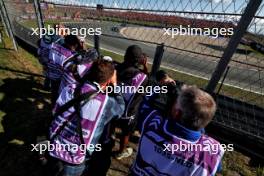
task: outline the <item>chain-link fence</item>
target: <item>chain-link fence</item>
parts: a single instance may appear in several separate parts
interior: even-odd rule
[[[79,0],[75,1],[47,0],[40,2],[42,15],[46,26],[62,23],[67,27],[83,28],[101,28],[100,47],[122,55],[130,44],[138,44],[150,58],[154,58],[157,45],[163,44],[164,50],[161,67],[169,72],[175,79],[191,84],[195,84],[204,88],[207,84],[223,55],[232,36],[237,32],[233,29],[238,27],[239,21],[250,1],[246,0],[139,0]],[[219,109],[213,122],[238,132],[264,141],[264,63],[264,3],[262,2],[241,40],[226,69],[226,73],[222,76],[223,84],[219,84],[215,91]],[[16,36],[34,46],[39,37],[30,35],[30,28],[38,26],[37,17],[33,1],[4,0]],[[86,40],[91,46],[94,42],[94,36],[87,36]]]
[[[188,30],[193,30],[193,28],[208,28],[217,30],[224,29],[235,28],[242,14],[249,1],[237,1],[233,0],[205,1],[197,0],[193,1],[187,0],[165,1],[150,0],[148,1],[103,1],[67,1],[63,3],[60,1],[51,1],[54,7],[45,9],[44,13],[46,20],[51,19],[57,19],[63,21],[67,21],[68,26],[89,27],[101,27],[103,36],[101,43],[103,47],[119,52],[123,53],[125,49],[132,41],[126,40],[120,40],[124,38],[139,42],[143,42],[143,48],[149,56],[154,56],[156,44],[164,43],[165,47],[165,53],[162,64],[185,74],[208,80],[221,57],[225,48],[229,42],[230,36],[211,33],[209,37],[201,34],[201,31],[193,31],[197,34],[187,35],[169,35],[164,28],[178,28],[182,27]],[[263,27],[263,2],[245,35],[230,62],[230,68],[224,84],[230,85],[239,89],[258,94],[263,95]],[[244,94],[234,96],[247,101],[251,99]],[[262,46],[262,49],[255,49]],[[264,104],[261,101],[258,105]]]
[[[32,46],[37,47],[37,41],[39,37],[35,35],[31,35],[32,31],[28,25],[30,22],[31,26],[37,26],[36,14],[33,2],[23,1],[17,1],[13,0],[15,1],[2,1],[3,4],[2,9],[3,12],[7,11],[7,17],[9,18],[10,22],[10,26],[15,36],[19,37],[19,39],[20,39]]]

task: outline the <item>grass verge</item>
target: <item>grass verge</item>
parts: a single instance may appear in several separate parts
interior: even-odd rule
[[[48,127],[50,116],[50,106],[49,93],[42,90],[42,70],[40,65],[35,57],[20,47],[16,53],[12,48],[12,42],[4,34],[3,43],[0,43],[0,122],[0,175],[5,176],[13,175],[24,176],[28,175],[35,176],[42,175],[42,168],[37,162],[35,153],[31,151],[31,144],[36,142],[36,138],[37,136],[46,134]],[[4,31],[3,30],[0,26],[0,31]]]
[[[220,93],[224,95],[229,96],[247,103],[256,105],[264,108],[264,95],[259,94],[245,90],[230,86],[226,85],[223,85],[221,89]],[[200,78],[201,77],[195,77],[181,72],[175,71],[167,67],[166,68],[162,66],[160,68],[166,71],[174,78],[180,81],[187,82],[185,83],[191,84],[195,84],[200,87],[204,87],[208,84],[208,80]],[[122,61],[123,59],[121,55],[105,50],[101,50],[102,55],[108,55],[118,61]],[[22,24],[28,27],[35,27],[36,25],[34,21],[30,20],[25,20]],[[45,26],[50,25],[56,24],[62,21],[58,20],[46,20],[45,22]],[[219,83],[216,89],[217,91],[220,85]],[[64,21],[67,22],[72,22],[72,20],[67,20],[69,21]],[[151,67],[151,64],[148,66]],[[103,19],[101,20],[105,20],[107,19]]]
[[[237,88],[231,86],[223,85],[221,89],[220,93],[243,101],[249,103],[257,105],[261,107],[264,107],[264,95],[262,95],[252,92],[247,91]],[[166,67],[161,66],[161,69],[165,70],[172,77],[177,80],[185,82],[189,84],[194,84],[200,87],[204,87],[207,85],[208,81],[205,79],[200,78],[192,76],[179,72],[173,70]],[[101,49],[101,54],[110,56],[115,60],[119,62],[123,62],[123,56],[106,50]],[[151,68],[152,64],[148,64],[148,68]],[[218,84],[217,91],[220,85],[220,84]]]
[[[41,75],[41,67],[35,57],[21,48],[16,53],[12,48],[12,44],[10,40],[5,37],[4,40],[4,44],[0,44],[0,119],[0,174],[4,176],[13,175],[19,175],[44,176],[43,173],[42,168],[37,162],[35,154],[31,150],[30,143],[35,143],[37,136],[41,136],[45,134],[50,119],[50,108],[49,93],[42,90],[41,82],[43,81],[42,77],[36,75]],[[251,166],[251,159],[238,152],[229,152],[225,154],[223,165],[223,175],[232,175],[259,176],[263,175],[263,168],[259,166]],[[105,50],[101,50],[102,55],[108,55],[120,62],[123,58],[122,56]],[[174,75],[178,78],[184,78],[180,75]],[[193,78],[193,82],[200,81]],[[128,168],[129,166],[126,162],[124,165]],[[113,163],[121,164],[115,161]]]

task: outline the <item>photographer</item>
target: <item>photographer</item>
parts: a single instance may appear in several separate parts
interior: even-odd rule
[[[146,87],[148,83],[147,72],[147,57],[142,52],[141,48],[136,45],[132,45],[127,48],[124,58],[124,62],[117,66],[117,76],[119,84],[122,84],[126,86],[132,86],[136,88],[136,90],[139,86]],[[125,112],[122,118],[117,122],[117,126],[121,128],[120,145],[119,149],[115,155],[116,159],[120,160],[128,157],[132,155],[133,149],[127,146],[129,142],[129,138],[131,134],[134,130],[136,126],[137,122],[137,118],[136,116],[139,105],[143,98],[144,94],[135,92],[127,92],[123,94],[125,101],[126,105]],[[140,69],[141,66],[143,66],[143,70]]]
[[[44,83],[44,88],[45,90],[49,90],[50,89],[50,85],[51,79],[50,81],[49,74],[47,73],[49,58],[49,54],[51,49],[52,43],[57,43],[55,44],[63,45],[64,41],[64,40],[63,36],[55,35],[49,35],[47,34],[42,37],[42,38],[38,40],[38,48],[37,52],[39,61],[42,65],[43,66],[43,70],[45,78]],[[55,26],[54,24],[54,30],[55,28],[56,24]]]
[[[142,105],[143,103],[147,104],[152,107],[152,108],[160,111],[160,113],[167,115],[166,113],[168,112],[169,108],[170,105],[174,102],[177,97],[182,85],[182,83],[174,80],[163,70],[159,70],[156,74],[155,76],[155,80],[152,79],[149,83],[150,84],[153,86],[166,87],[167,93],[154,93],[150,96],[145,96],[143,99]]]
[[[98,54],[96,50],[94,49],[89,49],[87,50],[83,50],[78,52],[75,56],[68,60],[63,64],[63,77],[62,75],[59,91],[58,93],[60,94],[63,89],[64,88],[69,85],[70,85],[74,88],[76,88],[79,83],[80,82],[82,77],[88,72],[93,62],[94,61],[98,59]]]
[[[166,115],[146,104],[142,104],[139,113],[139,117],[142,123],[140,123],[141,129],[141,138],[136,159],[131,170],[131,176],[148,175],[166,175],[170,176],[179,175],[215,175],[216,171],[220,164],[224,151],[219,142],[201,132],[208,124],[212,119],[216,110],[216,104],[213,98],[207,93],[194,86],[188,86],[184,85],[181,89],[178,96],[170,106],[168,113]],[[181,144],[187,145],[202,146],[201,148],[195,148],[192,150],[178,150]],[[217,146],[217,150],[212,153],[212,148],[207,146]]]
[[[57,101],[55,109],[55,118],[52,123],[50,129],[50,136],[52,144],[68,145],[72,146],[77,144],[77,151],[73,151],[73,148],[68,148],[65,150],[58,148],[52,151],[48,151],[51,157],[50,171],[49,175],[76,176],[81,176],[85,169],[89,169],[90,166],[88,161],[90,160],[92,155],[95,150],[91,148],[84,148],[88,150],[83,151],[80,145],[91,146],[98,146],[100,138],[106,125],[114,118],[118,118],[123,114],[124,108],[124,101],[122,96],[118,94],[113,94],[109,95],[104,93],[99,92],[99,88],[103,90],[108,86],[112,86],[116,85],[116,73],[113,62],[100,59],[93,63],[88,74],[83,77],[83,83],[75,89],[73,89],[69,86],[64,88]],[[72,100],[75,100],[84,96],[84,98],[81,102],[77,102],[58,115],[58,114],[65,105]],[[86,97],[87,92],[90,96]],[[86,166],[85,162],[86,160],[88,164]]]
[[[80,47],[80,42],[77,36],[73,35],[67,35],[64,40],[64,44],[60,45],[56,43],[52,43],[49,55],[47,66],[47,74],[51,81],[51,86],[52,102],[52,106],[54,106],[57,99],[59,95],[59,93],[58,93],[61,80],[63,73],[63,66],[65,62],[71,58],[76,54],[76,50]]]

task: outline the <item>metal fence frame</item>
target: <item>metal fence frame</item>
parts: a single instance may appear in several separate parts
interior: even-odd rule
[[[255,16],[255,14],[261,4],[262,0],[250,0],[237,27],[234,34],[230,40],[227,47],[224,51],[224,54],[220,57],[212,55],[214,57],[218,58],[219,60],[218,64],[207,86],[206,85],[206,90],[213,95],[214,95],[217,101],[219,109],[216,115],[217,118],[222,118],[225,116],[225,112],[231,113],[236,113],[242,116],[243,117],[247,116],[252,117],[259,119],[259,123],[261,123],[261,115],[264,114],[264,109],[253,105],[247,104],[238,100],[233,99],[228,97],[216,94],[214,92],[220,80],[224,73],[227,74],[228,72],[228,64],[232,57],[242,37],[253,18],[257,18],[264,19],[264,17],[260,16]],[[6,23],[5,23],[9,32],[8,32],[14,40],[13,40],[15,49],[16,43],[14,37],[17,37],[22,40],[26,43],[32,46],[37,47],[36,42],[38,38],[33,38],[28,34],[32,31],[27,28],[16,22],[13,23],[13,30],[8,17],[8,13],[5,12],[4,8],[1,8],[1,14],[7,13],[3,16],[7,18]],[[248,133],[244,131],[239,131],[236,129],[218,121],[214,121],[211,126],[220,126],[230,132],[241,132],[238,136],[243,139],[245,136],[252,141],[256,141],[260,144],[264,144],[264,134],[262,139],[257,135],[253,135],[253,133]],[[153,42],[147,42],[149,43],[157,45],[156,50],[155,56],[153,60],[151,75],[153,76],[160,67],[164,51],[164,44],[161,44]],[[38,26],[43,28],[44,24],[40,4],[38,0],[34,0],[35,14],[36,12],[36,18],[38,21]],[[264,158],[261,153],[262,148],[260,146],[258,151],[252,147],[245,148],[241,141],[240,141],[236,143],[237,147],[242,148],[255,155],[256,156]],[[100,52],[100,37],[95,34],[94,41],[94,47]],[[112,8],[108,7],[107,9],[112,10],[128,10],[121,8]],[[185,11],[184,13],[200,13],[209,14],[204,12],[191,12]],[[226,13],[229,15],[241,15],[234,13]],[[142,11],[142,9],[132,9],[135,11]],[[181,11],[173,11],[173,13],[181,13]],[[238,111],[242,109],[244,110],[239,114]],[[134,41],[140,41],[135,39],[128,39]],[[169,11],[158,11],[161,12],[171,12]],[[224,76],[223,80],[221,84],[223,84],[225,76]],[[0,0],[1,4],[5,1]],[[181,50],[178,48],[174,48],[172,49]],[[113,36],[109,35],[109,37],[117,37]],[[218,90],[220,93],[221,87]],[[222,138],[223,142],[226,140]],[[145,41],[141,41],[142,42],[148,43]],[[122,38],[127,40],[127,38]]]

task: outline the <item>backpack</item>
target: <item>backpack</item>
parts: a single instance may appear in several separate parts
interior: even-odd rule
[[[74,106],[77,109],[79,109],[79,103],[85,100],[88,101],[92,99],[97,95],[97,91],[93,91],[91,92],[85,93],[78,96],[77,96],[63,105],[64,106],[59,107],[57,111],[53,116],[55,117],[62,114],[70,108]],[[49,141],[51,141],[55,139],[66,126],[71,119],[66,120],[63,124],[56,133],[56,134],[52,136],[53,137],[48,140],[44,140],[37,143],[37,144],[39,147],[38,149],[40,150],[40,146],[45,145],[47,146],[45,147],[47,150],[49,143],[50,145]],[[39,159],[41,163],[41,165],[45,166],[49,162],[50,154],[49,156],[49,151],[45,150],[44,153],[38,151],[39,157]],[[84,143],[84,141],[82,137],[82,130],[78,128],[78,132],[80,135],[82,143]],[[71,118],[75,117],[77,117],[72,115]],[[80,123],[80,118],[78,118],[79,120]],[[78,117],[80,117],[79,114]],[[81,125],[81,123],[78,124]]]

